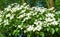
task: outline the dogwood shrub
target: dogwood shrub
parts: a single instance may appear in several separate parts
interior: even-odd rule
[[[19,5],[20,4],[14,3],[14,4],[8,5],[8,7],[5,8],[5,7],[3,11],[0,11],[0,28],[1,28],[1,32],[3,32],[7,37],[11,37],[14,36],[14,37],[17,37],[17,35],[20,35],[21,33],[27,33],[27,37],[32,37],[36,35],[36,37],[40,37],[41,35],[43,37],[45,36],[45,33],[47,36],[51,34],[53,35],[56,32],[59,30],[59,27],[60,27],[59,22],[60,22],[60,12],[54,12],[54,11],[52,11],[54,9],[54,7],[51,8],[49,9],[43,7],[33,7],[32,8],[28,5],[25,2],[23,5]],[[48,32],[49,32],[49,33]],[[48,35],[47,34],[48,34]]]

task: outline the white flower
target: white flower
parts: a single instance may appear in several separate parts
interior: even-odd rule
[[[27,20],[31,18],[29,17],[25,17],[27,18],[24,18],[22,22],[26,21]]]
[[[0,22],[2,22],[2,18],[0,18]]]
[[[11,15],[10,13],[6,15],[6,19],[8,17],[11,19],[9,20],[13,19],[15,14],[13,14]]]
[[[25,17],[26,14],[25,13],[20,15],[16,18],[21,18]]]
[[[42,14],[46,11],[45,7],[44,9],[40,9],[41,14]]]
[[[29,9],[29,5],[27,5],[23,8],[28,9]]]
[[[21,5],[19,9],[21,10],[21,9],[25,7],[22,5]]]
[[[27,10],[23,10],[19,13],[23,13]]]
[[[18,25],[18,29],[19,27],[22,31],[23,28],[22,25]]]
[[[4,25],[9,25],[9,22],[7,18],[5,21],[4,19]]]
[[[6,16],[6,18],[11,16],[11,14],[9,12]]]
[[[30,25],[29,27],[28,25],[27,31],[31,31],[35,28],[34,27]]]
[[[23,15],[18,16],[21,18],[25,16]]]
[[[37,15],[38,12],[36,12],[32,14],[34,15],[32,16]]]
[[[21,30],[23,29],[22,27]]]
[[[30,16],[31,14],[32,13],[28,13],[27,16]]]
[[[11,10],[12,13],[17,11],[17,8],[13,7]]]
[[[43,28],[39,25],[35,27],[35,30],[39,31]]]
[[[17,5],[15,5],[12,9],[11,7],[11,11],[12,13],[18,11],[16,10],[20,10],[20,7],[18,3]]]
[[[8,4],[8,8],[11,8],[10,4],[9,6]]]
[[[52,10],[56,8],[53,7],[47,10]]]
[[[46,18],[46,20],[45,18],[46,22],[51,22],[55,20],[55,18]]]
[[[24,30],[24,34],[25,33],[28,31]]]
[[[18,28],[21,28],[23,26],[19,25],[18,24]]]
[[[17,6],[16,4],[14,8],[16,8],[16,11],[19,10],[20,6],[18,3]]]
[[[11,6],[10,5],[6,8],[3,9],[6,11],[10,11],[11,10]]]
[[[55,15],[51,13],[49,13],[45,15],[47,16],[45,17],[54,17]]]
[[[28,13],[25,15],[29,18],[32,14],[31,12],[29,13]]]
[[[2,17],[2,14],[0,14],[0,17]]]
[[[53,25],[58,25],[58,21],[54,21],[50,23]]]
[[[13,14],[10,16],[10,20],[12,20],[13,19],[15,14]]]
[[[38,11],[41,12],[42,15],[47,9],[45,8],[37,7],[33,7],[31,8],[36,10],[34,11]]]
[[[33,23],[37,25],[42,25],[42,22],[41,21],[37,21]]]
[[[51,24],[52,23],[47,23],[46,26],[50,26]]]

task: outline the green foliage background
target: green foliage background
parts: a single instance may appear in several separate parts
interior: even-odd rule
[[[55,0],[55,6],[57,10],[60,10],[60,0]]]

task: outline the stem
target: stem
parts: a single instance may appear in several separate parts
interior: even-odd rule
[[[48,6],[48,8],[54,7],[54,0],[46,0],[46,2]]]
[[[25,0],[22,0],[22,4],[26,3],[25,2]]]

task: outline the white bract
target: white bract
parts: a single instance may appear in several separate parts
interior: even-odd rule
[[[55,20],[55,18],[49,18],[51,17],[45,19],[46,22],[51,22]]]
[[[23,13],[27,10],[22,10],[21,13]]]
[[[9,23],[8,19],[5,19],[3,23],[5,24],[3,25],[9,25]]]
[[[19,4],[17,5],[15,5],[12,9],[11,7],[11,12],[17,12],[15,11],[20,10],[20,8]]]
[[[30,19],[30,17],[25,17],[27,18],[24,18],[22,22],[26,22],[25,21]]]
[[[19,27],[22,31],[22,28],[23,30],[22,25],[18,25],[18,29]]]
[[[37,25],[34,29],[33,31],[37,31],[35,30],[39,31],[43,28],[39,25]]]
[[[31,31],[35,28],[31,25],[29,27],[28,25],[27,31]]]
[[[11,6],[10,5],[6,8],[3,9],[8,12],[9,11],[11,10]]]
[[[53,25],[58,25],[58,21],[54,21],[50,23]]]
[[[33,16],[37,15],[38,12],[36,12],[32,14]]]
[[[24,6],[21,5],[19,9],[21,10]]]
[[[3,11],[0,10],[0,17],[3,17]]]
[[[21,25],[18,25],[18,28],[21,28]]]
[[[52,10],[56,8],[53,7],[47,10]]]
[[[0,14],[0,17],[2,17],[2,14]]]
[[[9,12],[6,16],[6,18],[11,16],[11,14]]]
[[[13,19],[15,14],[13,14],[10,16],[10,20],[12,20]]]
[[[46,13],[46,17],[52,17],[56,16],[52,13],[48,13],[47,15]]]
[[[21,18],[25,17],[26,14],[25,13],[20,15],[16,18]]]
[[[31,8],[36,10],[34,11],[38,11],[41,12],[42,15],[47,9],[45,8],[37,7],[33,7]]]
[[[42,26],[42,22],[41,21],[38,21],[34,22],[34,24]]]
[[[24,34],[25,33],[28,31],[24,30]]]
[[[0,22],[2,22],[2,18],[0,18]]]

